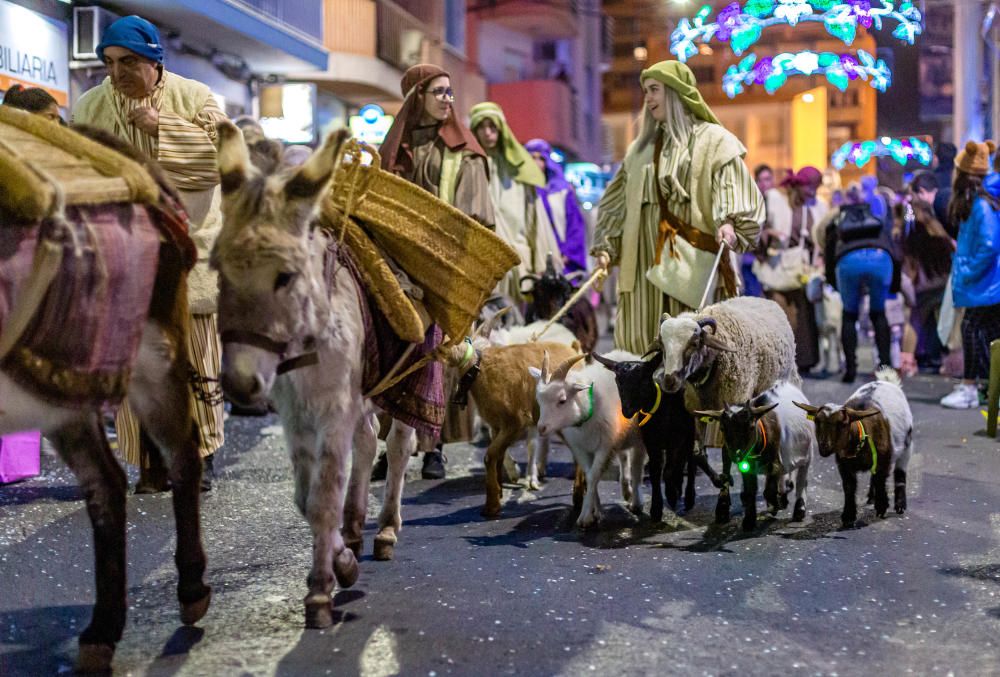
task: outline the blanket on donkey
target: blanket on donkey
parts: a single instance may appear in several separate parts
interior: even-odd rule
[[[149,309],[161,244],[161,233],[145,206],[128,203],[115,203],[98,206],[67,206],[65,222],[46,220],[39,222],[4,222],[0,240],[0,334],[7,330],[20,296],[28,286],[40,246],[61,249],[61,262],[39,306],[32,310],[29,324],[0,364],[0,368],[22,386],[55,405],[80,408],[119,404],[124,396]]]
[[[325,270],[328,285],[332,285],[336,266],[343,266],[349,271],[357,284],[364,329],[364,347],[363,392],[370,392],[403,356],[410,343],[399,337],[373,297],[366,289],[360,269],[348,247],[333,242],[329,244],[325,260]],[[440,433],[445,413],[443,365],[437,361],[432,361],[371,400],[394,418],[413,427],[420,433],[435,437]],[[400,373],[425,356],[435,351],[442,342],[444,334],[438,325],[432,324],[425,336],[424,341],[413,350],[400,367]]]

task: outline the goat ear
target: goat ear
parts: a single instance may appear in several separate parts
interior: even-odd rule
[[[722,417],[723,411],[721,410],[696,410],[692,412],[695,416],[700,417],[703,422],[712,422],[717,420]]]
[[[245,182],[248,177],[251,165],[247,148],[242,134],[236,126],[228,121],[222,121],[217,126],[218,143],[217,166],[220,175],[221,189],[224,196],[239,189]]]
[[[528,369],[529,373],[535,380],[539,382],[543,382],[543,372],[539,369],[535,367],[529,366]]]
[[[848,415],[849,420],[853,421],[862,419],[881,413],[881,409],[873,408],[862,410],[854,409],[849,407],[845,407],[844,410]]]
[[[751,406],[750,410],[752,414],[755,418],[762,416],[768,412],[774,409],[778,406],[779,402],[775,402],[759,406]]]
[[[314,152],[300,169],[294,173],[284,186],[284,192],[287,199],[292,200],[307,200],[312,201],[318,199],[331,180],[341,156],[341,150],[349,135],[348,130],[342,129],[329,134],[319,149]]]
[[[724,352],[736,352],[736,350],[728,344],[718,339],[714,334],[706,333],[702,333],[701,336],[703,345]]]

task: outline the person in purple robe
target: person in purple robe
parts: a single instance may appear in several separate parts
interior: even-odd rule
[[[552,148],[548,142],[540,139],[533,139],[524,145],[546,175],[547,185],[543,188],[535,188],[541,200],[564,261],[564,274],[587,270],[586,224],[572,185],[565,179],[562,167],[551,158]]]

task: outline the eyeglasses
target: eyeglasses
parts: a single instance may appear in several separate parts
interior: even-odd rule
[[[449,87],[437,87],[432,89],[427,90],[427,92],[439,100],[444,101],[453,102],[455,98],[453,89]]]

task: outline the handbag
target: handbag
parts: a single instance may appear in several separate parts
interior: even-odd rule
[[[804,285],[804,280],[808,280],[812,271],[808,261],[808,253],[805,247],[800,245],[774,251],[769,249],[764,261],[756,259],[752,265],[752,271],[764,289],[770,291],[790,291],[801,289]]]

